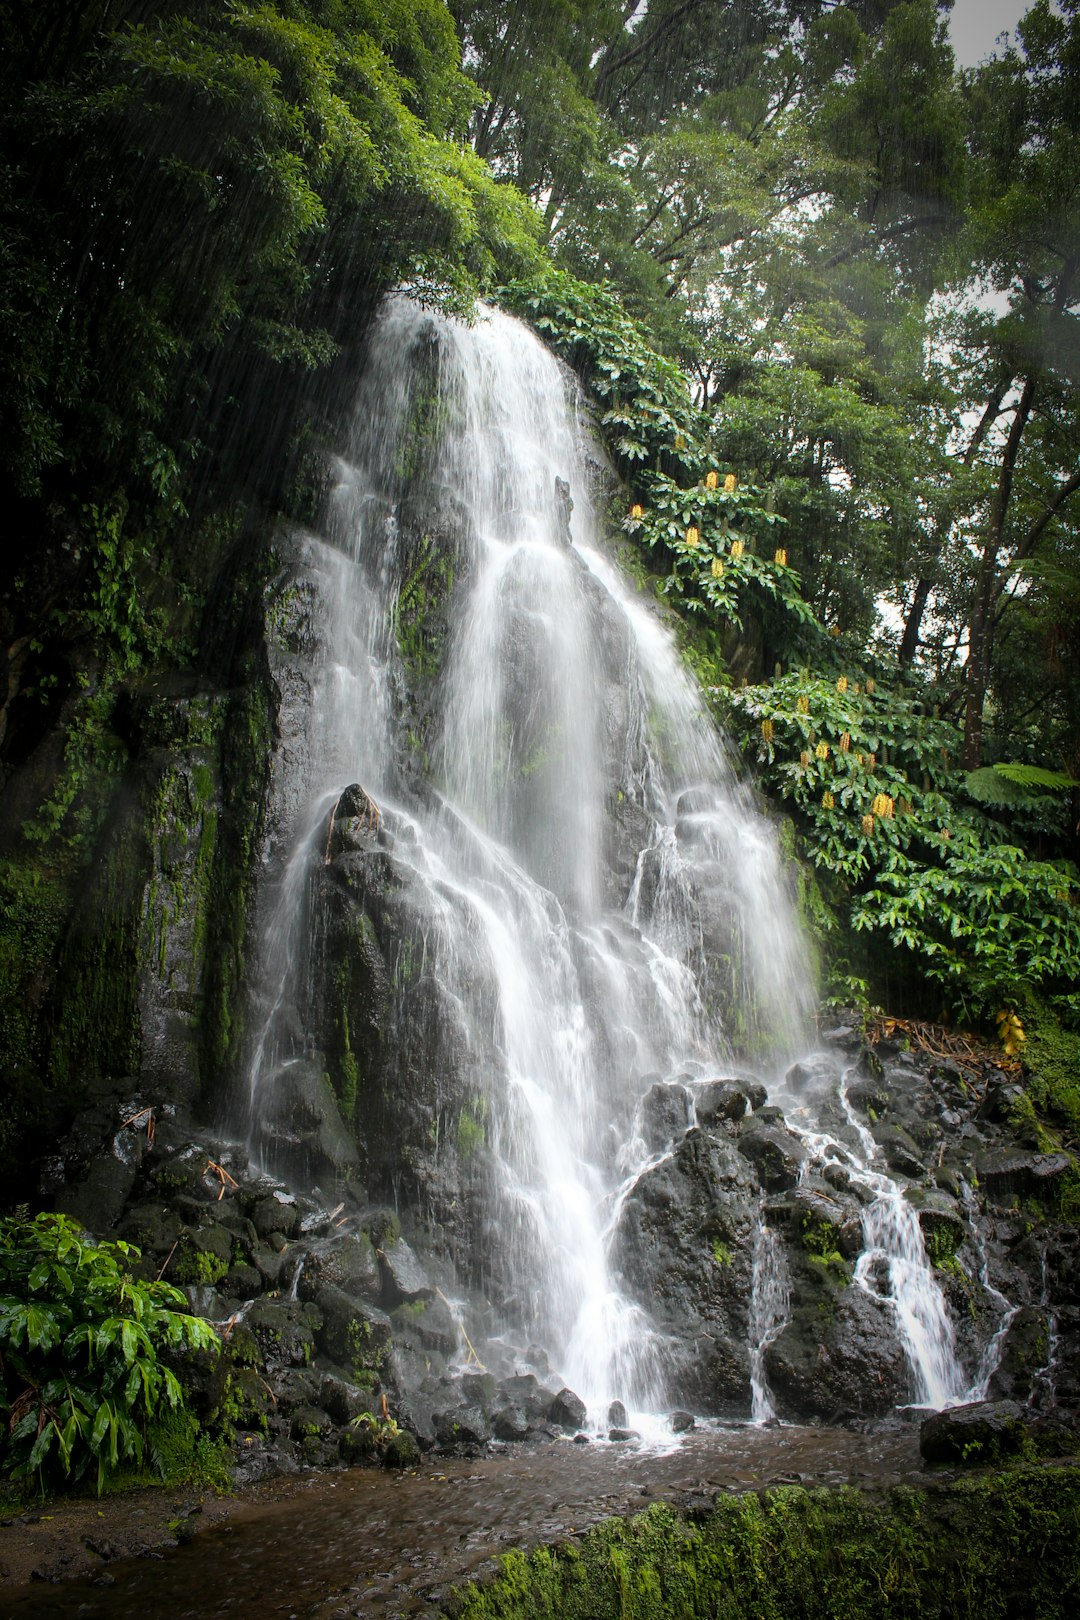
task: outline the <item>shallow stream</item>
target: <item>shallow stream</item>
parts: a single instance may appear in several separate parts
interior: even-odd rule
[[[641,1511],[653,1501],[690,1499],[783,1484],[830,1485],[849,1483],[873,1490],[922,1477],[917,1426],[913,1423],[869,1434],[822,1428],[744,1426],[695,1430],[665,1452],[635,1446],[557,1442],[536,1449],[466,1461],[447,1461],[404,1476],[363,1469],[271,1483],[242,1503],[228,1523],[164,1554],[112,1564],[95,1578],[21,1590],[5,1610],[10,1617],[99,1617],[103,1620],[204,1620],[209,1615],[313,1620],[436,1613],[445,1592],[481,1573],[501,1551],[572,1537],[607,1517]]]

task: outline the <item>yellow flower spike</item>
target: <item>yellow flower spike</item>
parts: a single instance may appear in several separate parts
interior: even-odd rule
[[[728,494],[735,492],[737,482],[737,476],[733,473],[729,473],[725,475],[724,484],[724,492]]]
[[[803,750],[800,754],[800,765],[804,768],[809,767],[811,757],[808,750]]]
[[[631,520],[636,521],[640,521],[644,515],[644,507],[639,503],[635,503],[631,506],[630,513]]]
[[[686,440],[685,435],[680,432],[674,436],[674,445],[676,450],[682,450],[686,448]]]
[[[731,543],[730,552],[732,560],[737,560],[741,558],[744,552],[744,542],[740,539],[733,539]]]
[[[841,695],[847,692],[848,686],[848,677],[842,676],[836,680],[836,690]]]
[[[876,684],[873,678],[867,678],[865,685],[865,690],[868,695],[873,695],[876,689]]]
[[[850,732],[846,731],[841,734],[839,741],[839,748],[842,753],[849,753],[851,742],[851,737]]]
[[[835,626],[830,626],[828,632],[831,637],[837,638],[842,634],[839,626],[833,625]]]
[[[721,558],[713,558],[711,566],[712,577],[715,579],[722,579],[724,572],[724,564]]]
[[[892,819],[894,811],[894,801],[891,796],[882,792],[877,794],[873,800],[871,808],[874,816],[883,820]]]
[[[713,490],[717,488],[718,484],[718,473],[714,470],[710,470],[706,476],[705,482],[708,489]]]
[[[823,761],[827,759],[829,754],[829,746],[827,742],[821,741],[816,746],[814,751],[817,759]]]
[[[700,538],[700,532],[697,526],[692,525],[687,528],[685,539],[687,545],[695,547],[699,544]]]
[[[825,810],[833,810],[835,806],[835,801],[834,794],[830,791],[825,791],[822,796],[822,805]]]
[[[786,567],[788,559],[786,548],[780,547],[775,550],[774,559],[775,564],[782,567]]]
[[[951,833],[950,829],[946,827],[941,829],[941,836],[943,841],[947,842],[951,841]]]
[[[797,712],[805,715],[809,713],[809,697],[806,695],[800,695],[797,700]]]
[[[860,684],[856,682],[851,685],[852,695],[857,696],[860,692]]]
[[[771,743],[774,735],[774,723],[771,718],[762,719],[761,726],[762,735],[766,743]]]
[[[865,814],[861,819],[861,828],[864,835],[869,836],[873,833],[875,824],[875,817],[871,814]]]

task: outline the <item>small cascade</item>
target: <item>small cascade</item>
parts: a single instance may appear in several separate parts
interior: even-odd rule
[[[942,1291],[929,1261],[918,1217],[900,1182],[880,1168],[881,1156],[872,1135],[858,1117],[847,1094],[852,1070],[833,1070],[829,1084],[812,1096],[791,1097],[780,1087],[789,1127],[801,1138],[808,1151],[802,1172],[804,1180],[812,1169],[839,1168],[861,1195],[862,1250],[855,1264],[853,1281],[889,1311],[912,1376],[915,1405],[939,1409],[963,1398],[964,1378],[956,1353],[955,1336]],[[818,1067],[819,1078],[830,1074],[826,1064]],[[834,1127],[822,1127],[823,1116]]]
[[[763,1216],[759,1219],[754,1242],[752,1284],[749,1326],[751,1355],[752,1423],[763,1424],[777,1417],[764,1366],[765,1351],[778,1336],[788,1318],[791,1300],[791,1284],[778,1234],[768,1226]]]
[[[1056,1373],[1059,1362],[1059,1327],[1057,1315],[1053,1308],[1046,1253],[1044,1249],[1041,1255],[1041,1280],[1040,1305],[1046,1314],[1047,1332],[1046,1356],[1044,1362],[1034,1373],[1032,1381],[1031,1404],[1043,1410],[1049,1410],[1056,1405]]]
[[[993,1334],[984,1347],[974,1379],[962,1398],[965,1401],[978,1401],[986,1399],[992,1379],[1000,1364],[1009,1330],[1020,1309],[1019,1304],[1014,1304],[990,1281],[988,1257],[979,1227],[977,1203],[974,1192],[967,1180],[962,1180],[961,1185],[962,1203],[968,1218],[972,1244],[976,1254],[978,1279],[986,1295],[1000,1310],[999,1322]]]

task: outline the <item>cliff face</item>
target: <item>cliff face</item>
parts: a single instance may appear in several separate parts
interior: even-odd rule
[[[100,706],[61,714],[6,785],[7,1033],[14,1068],[8,1150],[24,1159],[23,1185],[101,1233],[119,1231],[229,1331],[234,1425],[251,1438],[251,1470],[372,1450],[388,1439],[357,1415],[393,1413],[426,1446],[535,1435],[676,1404],[707,1414],[835,1421],[885,1418],[896,1406],[1005,1395],[1037,1407],[1075,1400],[1077,1248],[1067,1206],[1070,1161],[1024,1137],[1023,1093],[984,1062],[941,1061],[841,1023],[820,1042],[803,1025],[809,982],[772,829],[737,782],[661,627],[620,581],[605,552],[609,478],[578,394],[526,331],[501,317],[477,335],[393,304],[371,346],[357,412],[342,417],[338,452],[313,458],[312,523],[251,517],[202,555],[206,605],[195,659],[104,688]],[[53,792],[76,767],[79,734],[89,758],[65,815],[87,812],[79,842],[29,841],[17,829],[53,761]],[[210,1381],[207,1412],[226,1398]]]

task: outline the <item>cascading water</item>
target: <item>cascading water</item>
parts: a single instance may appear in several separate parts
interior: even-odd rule
[[[253,1155],[280,1168],[287,1096],[323,1085],[327,992],[318,982],[321,883],[340,913],[366,907],[348,938],[362,957],[372,914],[393,921],[392,982],[382,987],[394,1052],[382,1086],[438,1156],[453,1121],[459,1164],[482,1142],[465,1215],[430,1176],[422,1190],[431,1226],[454,1226],[463,1288],[491,1301],[481,1330],[489,1352],[505,1342],[509,1366],[540,1344],[599,1421],[615,1397],[642,1414],[664,1405],[672,1367],[687,1356],[613,1259],[628,1206],[679,1160],[679,1142],[695,1134],[694,1092],[730,1070],[732,1046],[772,1051],[774,1093],[818,1168],[840,1165],[863,1200],[863,1248],[854,1280],[890,1314],[920,1403],[943,1406],[961,1392],[948,1318],[913,1210],[850,1106],[839,1072],[821,1109],[785,1091],[782,1070],[808,1039],[812,987],[771,829],[731,770],[714,727],[659,618],[628,590],[604,550],[594,505],[605,475],[576,392],[554,359],[518,321],[486,310],[467,328],[397,299],[388,302],[370,345],[351,448],[338,467],[325,540],[301,539],[296,588],[305,594],[303,653],[284,670],[275,844],[271,849],[249,1062],[248,1131]],[[792,1283],[760,1189],[742,1322],[754,1419],[773,1415],[765,1358],[789,1319]],[[383,1178],[417,1175],[415,1134]],[[357,1079],[344,1001],[334,1023]],[[660,1132],[644,1123],[643,1102],[671,1121]],[[331,962],[336,983],[352,970]]]
[[[306,895],[322,861],[328,811],[348,783],[361,783],[421,901],[423,969],[456,1019],[484,1090],[482,1109],[500,1254],[492,1262],[526,1332],[551,1348],[564,1375],[597,1410],[616,1394],[641,1409],[663,1400],[663,1338],[613,1277],[605,1245],[615,1201],[645,1160],[628,1148],[642,1074],[668,1074],[725,1049],[721,1010],[794,1038],[808,1004],[808,980],[770,832],[732,776],[698,697],[657,620],[634,601],[599,550],[590,496],[594,451],[560,367],[519,322],[485,311],[470,329],[392,300],[373,340],[352,448],[333,499],[332,544],[304,541],[317,644],[299,699],[293,797],[282,817],[291,847],[276,853],[280,877],[263,902],[262,988],[249,1065],[252,1150],[273,1162],[276,1085],[315,1054],[304,1022],[311,924]],[[428,764],[418,772],[397,746],[395,616],[403,613],[399,525],[418,414],[428,413],[423,487],[440,491],[459,537],[453,607]],[[610,798],[613,781],[633,831],[618,890],[611,876]],[[703,931],[703,896],[731,933],[722,986]],[[576,502],[571,545],[563,479]],[[305,708],[315,722],[301,735]]]

